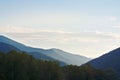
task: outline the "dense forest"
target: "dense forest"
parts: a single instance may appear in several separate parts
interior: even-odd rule
[[[108,71],[104,71],[98,70],[92,67],[91,65],[87,64],[80,67],[81,66],[70,65],[66,66],[62,66],[61,68],[57,62],[41,60],[36,59],[30,55],[29,55],[24,52],[11,51],[6,54],[1,52],[0,55],[0,80],[113,80],[113,79],[117,80],[117,78],[113,72],[109,70]]]

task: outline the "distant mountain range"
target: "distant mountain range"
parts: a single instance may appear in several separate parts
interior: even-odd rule
[[[29,55],[33,55],[35,58],[40,59],[46,60],[57,61],[61,64],[59,65],[71,65],[69,64],[76,65],[81,65],[91,60],[92,59],[83,56],[77,55],[72,54],[61,50],[59,49],[55,49],[55,48],[44,50],[46,49],[36,48],[30,47],[15,41],[4,36],[0,36],[0,51],[3,52],[7,53],[8,52],[11,50],[24,51],[28,53]]]
[[[1,42],[0,43],[0,51],[6,53],[7,53],[12,50],[21,51],[15,47],[5,43]]]
[[[34,55],[32,56],[36,58],[37,59],[47,60],[60,62],[58,63],[63,66],[64,65],[71,65],[69,64],[75,65],[79,65],[79,66],[83,64],[90,64],[94,67],[98,69],[107,70],[112,70],[116,71],[120,76],[120,62],[119,64],[120,60],[120,48],[115,49],[97,58],[92,60],[89,58],[83,56],[71,54],[71,53],[63,51],[63,50],[53,48],[51,49],[45,49],[37,48],[33,48],[17,42],[4,36],[0,36],[0,52],[2,52],[6,53],[12,50],[20,51],[24,51],[28,53],[30,55]]]
[[[120,48],[116,48],[118,49],[115,49],[97,58],[92,60],[89,62],[87,63],[90,64],[94,67],[98,69],[106,70],[110,70],[108,69],[113,70],[120,74]]]

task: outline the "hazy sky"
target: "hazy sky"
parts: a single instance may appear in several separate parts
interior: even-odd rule
[[[0,34],[3,35],[30,46],[48,49],[49,48],[58,48],[72,53],[77,54],[83,55],[89,57],[96,57],[101,55],[111,50],[120,46],[120,9],[119,11],[120,5],[120,0],[0,0]]]

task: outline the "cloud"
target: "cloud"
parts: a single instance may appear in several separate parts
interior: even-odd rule
[[[5,33],[37,33],[41,32],[54,33],[71,33],[69,32],[65,32],[62,30],[52,30],[42,29],[30,27],[16,26],[11,26],[7,25],[9,26],[0,26],[0,32]]]
[[[96,31],[96,33],[97,35],[103,37],[101,38],[113,39],[120,39],[120,35],[116,33],[110,32],[104,32]]]
[[[0,26],[0,32],[5,33],[26,33],[30,31],[31,32],[33,32],[33,30],[29,28],[23,27],[10,26],[9,25],[7,26]]]
[[[113,26],[113,28],[115,28],[119,29],[120,27],[120,25],[116,25],[118,26]]]
[[[26,42],[30,40],[35,41],[51,42],[53,42],[65,44],[70,44],[71,42],[80,43],[96,43],[105,41],[109,41],[116,40],[120,39],[120,36],[118,34],[110,32],[105,32],[95,31],[91,31],[75,32],[70,32],[62,30],[53,30],[35,29],[27,27],[21,27],[11,26],[8,26],[4,27],[0,27],[0,32],[5,34],[8,35],[9,35],[23,41],[24,42]]]
[[[112,21],[117,21],[117,17],[110,17],[109,20]]]

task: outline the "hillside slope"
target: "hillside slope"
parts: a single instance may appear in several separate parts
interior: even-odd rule
[[[0,36],[0,42],[8,44],[15,47],[20,50],[23,51],[24,51],[31,54],[32,55],[34,55],[34,57],[39,58],[42,56],[46,56],[44,57],[46,58],[50,57],[48,58],[56,60],[63,62],[67,64],[78,65],[84,64],[85,63],[89,61],[90,59],[86,57],[81,56],[72,54],[61,50],[59,49],[53,49],[55,48],[46,50],[45,49],[37,48],[33,48],[20,43],[8,38],[4,36]]]

